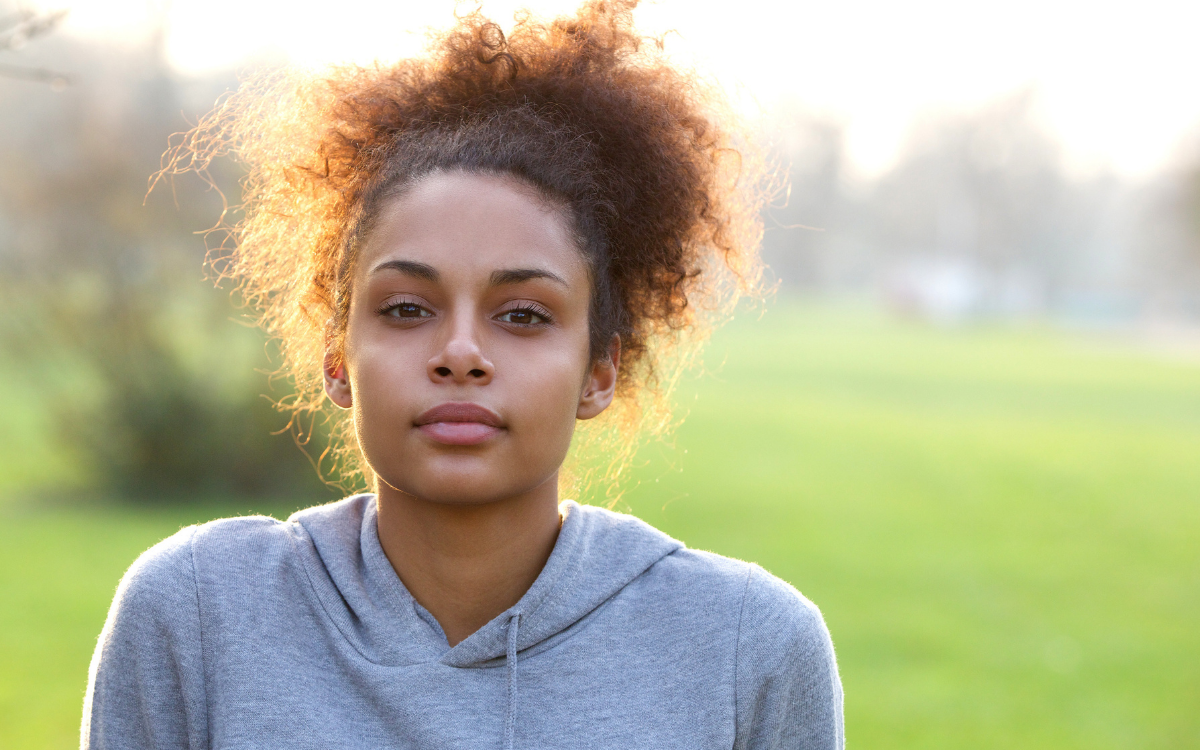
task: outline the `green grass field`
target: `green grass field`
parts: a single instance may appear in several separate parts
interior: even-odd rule
[[[647,447],[622,505],[694,546],[754,561],[793,583],[822,608],[834,636],[846,691],[848,743],[869,748],[1200,748],[1200,363],[1079,335],[1000,327],[940,330],[859,313],[778,303],[761,319],[745,318],[718,333],[706,359],[709,373],[688,382],[680,401],[691,412],[670,446]],[[16,502],[0,509],[0,749],[63,748],[74,746],[88,659],[118,577],[140,550],[186,523],[250,508],[221,505],[140,511],[126,507],[34,507]],[[286,514],[288,507],[253,507]]]

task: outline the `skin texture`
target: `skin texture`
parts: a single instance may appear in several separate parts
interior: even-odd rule
[[[589,276],[565,212],[514,177],[449,172],[431,174],[384,203],[355,264],[342,367],[325,369],[325,392],[338,407],[352,409],[358,441],[377,480],[380,543],[407,590],[439,621],[451,647],[516,603],[540,573],[556,541],[561,522],[558,511],[558,473],[568,449],[576,420],[597,417],[611,402],[617,379],[617,343],[606,360],[591,361],[588,343]],[[494,424],[429,422],[428,410],[446,404],[484,406]]]

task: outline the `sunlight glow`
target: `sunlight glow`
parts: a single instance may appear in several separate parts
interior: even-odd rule
[[[1200,48],[1192,33],[1200,24],[1200,4],[1163,0],[1098,4],[1061,0],[962,3],[945,0],[823,2],[660,0],[638,10],[640,28],[651,35],[674,29],[668,40],[672,54],[717,78],[742,102],[754,102],[767,111],[783,101],[793,102],[847,123],[850,154],[860,172],[877,174],[893,160],[914,117],[926,112],[970,109],[997,97],[1032,87],[1038,94],[1047,125],[1062,138],[1074,163],[1084,170],[1108,166],[1134,176],[1166,166],[1200,122],[1200,96],[1194,91],[1194,71],[1200,69]],[[156,17],[165,20],[168,59],[188,73],[284,58],[303,65],[394,59],[420,50],[424,29],[449,23],[456,9],[453,0],[347,0],[337,3],[296,0],[285,5],[264,0],[75,0],[67,27],[76,33],[142,37]],[[572,0],[488,0],[483,9],[506,26],[517,8],[527,6],[543,16],[570,12]],[[458,3],[460,12],[475,5]]]

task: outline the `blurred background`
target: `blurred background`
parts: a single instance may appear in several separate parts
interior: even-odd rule
[[[718,332],[702,366],[678,396],[688,418],[669,442],[644,448],[620,505],[695,546],[759,562],[821,605],[836,641],[846,694],[848,742],[882,748],[1200,748],[1200,189],[1199,7],[1181,2],[780,3],[665,0],[638,9],[642,31],[663,34],[675,59],[720,82],[772,149],[792,183],[767,211],[763,253],[778,291]],[[287,513],[339,495],[321,482],[272,403],[287,396],[287,383],[269,378],[274,353],[229,294],[206,277],[204,236],[223,209],[219,194],[185,178],[145,196],[170,134],[187,129],[247,72],[263,66],[394,59],[420,50],[423,29],[452,21],[453,2],[291,3],[285,12],[265,0],[91,0],[41,5],[0,0],[0,376],[0,712],[0,749],[73,747],[90,654],[120,575],[140,551],[186,524],[242,512]],[[486,2],[484,10],[506,25],[520,4],[547,15],[570,11],[572,2]],[[238,165],[226,162],[214,174],[227,195],[237,196]]]

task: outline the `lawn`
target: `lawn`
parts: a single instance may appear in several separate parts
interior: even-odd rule
[[[1093,336],[1005,326],[940,329],[849,311],[777,303],[760,319],[747,316],[718,333],[706,359],[706,373],[688,381],[679,400],[691,412],[671,444],[646,447],[621,505],[692,545],[757,562],[794,584],[822,608],[834,636],[846,691],[848,743],[873,748],[1180,748],[1200,746],[1200,438],[1200,363]],[[127,507],[32,506],[14,501],[0,512],[0,749],[74,746],[87,662],[119,575],[140,550],[186,523],[245,509],[231,504],[138,510]]]

